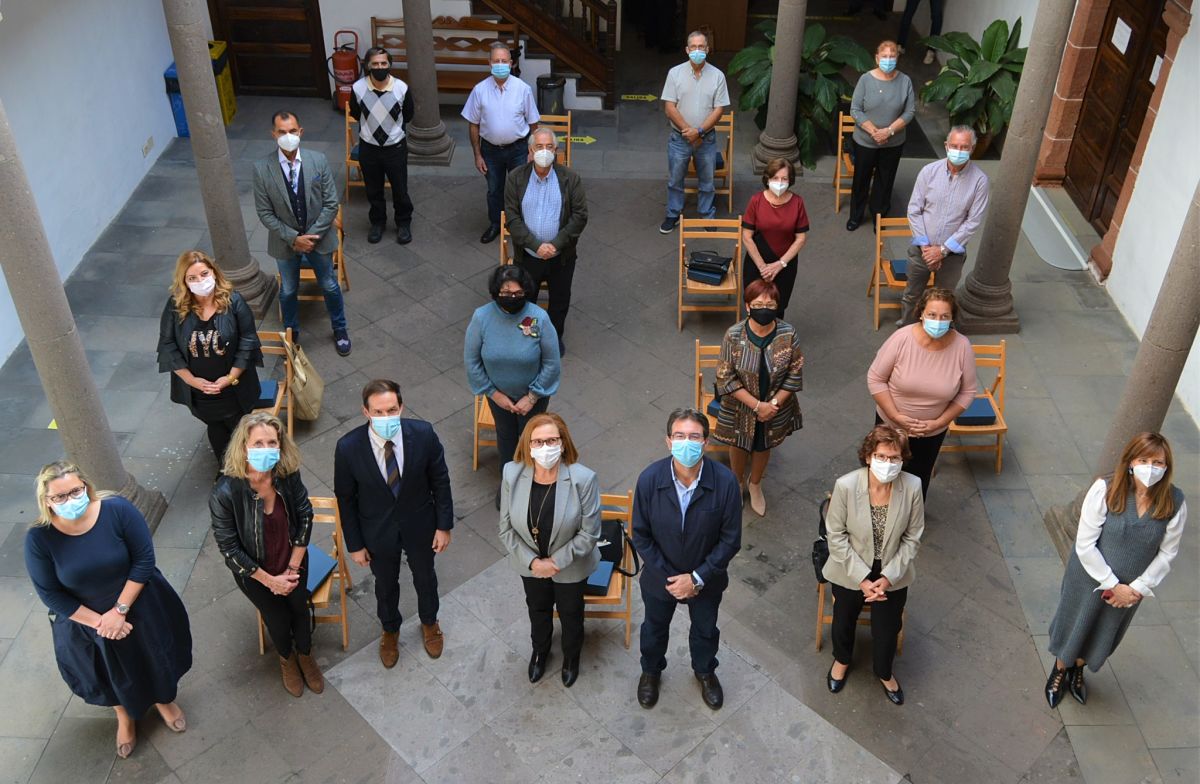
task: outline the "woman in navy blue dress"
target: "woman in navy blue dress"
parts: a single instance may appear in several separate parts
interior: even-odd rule
[[[139,511],[126,499],[105,493],[102,498],[75,464],[57,461],[43,467],[37,478],[37,499],[40,515],[25,537],[25,563],[37,593],[49,610],[56,657],[61,675],[73,693],[89,704],[114,707],[118,722],[116,744],[118,757],[127,758],[136,744],[136,721],[153,705],[171,730],[182,733],[187,727],[183,711],[175,704],[178,682],[192,665],[190,628],[187,613],[178,595],[155,566],[154,549],[147,523]]]

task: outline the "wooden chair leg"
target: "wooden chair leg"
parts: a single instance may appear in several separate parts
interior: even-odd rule
[[[825,596],[825,583],[818,583],[818,600],[816,624],[815,639],[815,650],[819,652],[822,648],[823,636],[823,624]]]
[[[479,415],[478,405],[478,401],[473,401],[473,465],[472,470],[476,472],[478,468],[479,448],[479,423],[478,419]]]
[[[1000,474],[1002,470],[1003,445],[1004,435],[1003,433],[997,433],[995,464],[995,473]]]
[[[264,623],[261,615],[262,614],[256,611],[256,621],[258,640],[258,647],[260,655],[265,654],[265,642]]]

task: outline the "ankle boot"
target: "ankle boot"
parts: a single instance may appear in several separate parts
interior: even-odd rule
[[[299,668],[305,683],[312,692],[319,694],[323,692],[324,686],[324,682],[323,675],[315,659],[309,654],[298,654],[298,661]]]
[[[1064,688],[1070,672],[1069,668],[1060,669],[1055,666],[1051,670],[1046,683],[1045,694],[1050,708],[1055,709],[1062,700]]]
[[[1068,675],[1067,679],[1070,691],[1073,697],[1081,704],[1086,704],[1088,693],[1086,684],[1084,678],[1084,669],[1085,665],[1077,665],[1068,669]]]
[[[284,687],[293,697],[299,697],[303,694],[304,680],[298,662],[297,654],[294,650],[287,658],[280,657],[281,674]]]

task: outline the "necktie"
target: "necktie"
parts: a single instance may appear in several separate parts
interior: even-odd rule
[[[398,466],[394,452],[394,443],[390,440],[385,443],[384,448],[385,464],[387,472],[387,483],[394,497],[398,497],[400,486],[400,476]]]
[[[293,160],[290,162],[289,179],[289,186],[294,194],[296,190],[297,178],[297,162]]]

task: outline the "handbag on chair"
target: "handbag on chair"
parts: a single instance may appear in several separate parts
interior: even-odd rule
[[[598,545],[601,559],[596,569],[589,578],[585,587],[585,593],[589,595],[604,595],[608,593],[609,584],[614,572],[633,578],[640,572],[641,564],[637,552],[627,534],[622,520],[602,520],[600,537]],[[633,571],[627,571],[621,567],[622,558],[627,545],[633,559]]]
[[[284,343],[293,367],[293,376],[289,393],[290,398],[289,405],[293,407],[296,418],[308,421],[315,420],[319,417],[325,384],[323,380],[301,347],[291,343]]]
[[[830,503],[830,497],[828,495],[820,504],[819,511],[818,538],[813,542],[811,556],[816,576],[817,583],[825,583],[829,581],[823,576],[823,568],[829,557],[829,551],[827,541],[826,517]]]

